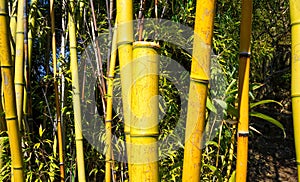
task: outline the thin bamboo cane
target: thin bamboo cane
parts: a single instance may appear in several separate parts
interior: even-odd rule
[[[299,83],[300,77],[300,44],[300,1],[294,0],[290,0],[290,12],[292,32],[292,71],[291,69],[292,75],[291,91],[292,101],[293,118],[294,128],[294,133],[295,143],[296,155],[298,171],[298,182],[300,179],[300,111],[299,113],[300,107],[300,87]]]
[[[131,174],[130,159],[130,121],[131,119],[130,114],[131,100],[129,92],[132,80],[131,62],[132,62],[132,53],[133,31],[133,22],[132,24],[133,16],[133,5],[131,0],[117,0],[116,6],[117,8],[117,21],[118,25],[117,36],[118,54],[119,56],[120,72],[121,81],[122,95],[123,108],[124,118],[124,125],[125,123],[124,129],[126,144],[128,163],[129,163],[128,168],[129,178]]]
[[[106,163],[105,174],[106,180],[104,181],[110,181],[111,175],[111,168],[112,156],[111,158],[112,150],[111,141],[112,137],[111,128],[112,127],[111,123],[113,119],[112,110],[113,112],[113,87],[114,77],[115,71],[114,73],[116,60],[117,50],[117,35],[118,34],[114,33],[112,43],[112,49],[110,61],[109,71],[107,76],[108,78],[108,85],[106,101],[107,106],[106,109],[105,125],[106,127],[106,143],[107,147],[106,152]]]
[[[213,24],[215,8],[215,0],[210,1],[202,0],[197,0],[196,9],[196,15],[194,33],[194,39],[192,63],[191,72],[191,79],[189,93],[188,108],[186,128],[185,139],[184,161],[183,166],[183,175],[182,180],[185,182],[196,181],[194,182],[200,181],[201,157],[202,153],[201,149],[202,145],[202,134],[204,129],[205,115],[207,92],[209,77],[209,70],[211,49],[213,29]]]
[[[65,177],[64,160],[64,155],[63,138],[61,120],[61,113],[59,97],[58,88],[57,68],[56,49],[55,27],[55,15],[54,4],[54,0],[50,0],[50,12],[51,24],[52,44],[52,59],[53,65],[54,85],[55,96],[56,112],[57,132],[58,145],[59,153],[59,161],[60,173],[60,177],[61,181],[65,181]]]
[[[16,103],[15,91],[13,81],[13,70],[11,58],[11,54],[9,40],[9,33],[7,13],[7,1],[3,0],[4,1],[0,1],[0,31],[1,39],[0,43],[1,59],[1,70],[3,85],[5,105],[5,112],[6,110],[5,117],[7,122],[7,126],[9,139],[10,147],[12,158],[12,165],[13,181],[20,182],[24,181],[23,160],[22,150],[18,124],[16,107],[15,103]]]
[[[152,182],[159,182],[158,163],[158,149],[157,138],[159,133],[158,126],[158,85],[159,63],[159,56],[156,50],[159,46],[157,43],[151,42],[138,41],[133,43],[133,66],[132,68],[134,81],[131,88],[132,112],[130,124],[131,154],[130,158],[131,172],[130,181],[133,182],[147,181]]]
[[[239,102],[238,107],[239,105],[239,116],[238,129],[237,136],[238,134],[237,145],[237,152],[236,175],[236,180],[240,182],[246,181],[247,173],[248,144],[249,126],[249,83],[250,61],[250,42],[251,38],[252,10],[252,0],[242,0],[242,10],[240,30],[240,48],[239,71],[239,82],[238,86]]]
[[[77,50],[76,37],[76,32],[75,30],[76,28],[74,16],[74,0],[70,0],[69,2],[70,8],[68,16],[69,35],[70,43],[70,50],[71,74],[72,78],[73,98],[74,122],[75,128],[76,153],[77,158],[78,174],[78,181],[82,182],[86,181],[85,172],[84,161],[83,144],[82,125],[81,118],[80,100],[80,96],[78,76]]]
[[[22,129],[23,107],[24,85],[24,16],[23,18],[24,12],[24,0],[22,0],[18,2],[17,19],[16,41],[16,47],[15,68],[15,85],[16,99],[17,113],[18,117],[19,129]]]

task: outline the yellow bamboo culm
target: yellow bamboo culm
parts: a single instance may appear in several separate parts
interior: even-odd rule
[[[16,106],[16,99],[14,86],[13,81],[14,83],[13,76],[13,67],[11,57],[11,53],[9,39],[9,29],[7,19],[8,21],[7,6],[7,0],[2,0],[0,3],[0,33],[1,37],[0,44],[1,66],[1,72],[3,84],[4,95],[5,107],[4,105],[5,113],[5,117],[7,124],[8,133],[11,153],[12,163],[12,172],[13,174],[12,181],[19,182],[25,181],[24,175],[23,164],[23,159],[19,129]]]
[[[156,51],[159,47],[158,43],[139,41],[133,43],[133,64],[132,68],[133,74],[133,80],[131,89],[132,103],[131,110],[132,112],[130,124],[131,154],[129,163],[131,167],[131,171],[130,182],[136,182],[144,181],[153,182],[159,182],[158,165],[158,151],[157,138],[159,133],[158,126],[158,85],[159,63],[159,56]]]
[[[292,37],[292,60],[291,69],[292,76],[291,89],[292,103],[294,131],[295,144],[298,173],[298,182],[300,179],[300,111],[300,83],[299,85],[300,77],[300,1],[298,0],[290,0],[290,9],[291,25],[292,31],[291,29]]]
[[[16,101],[18,119],[19,127],[21,130],[23,126],[22,124],[23,112],[23,107],[24,87],[24,37],[24,21],[23,17],[24,13],[24,0],[20,0],[22,1],[18,1],[17,19],[16,40],[16,45],[15,66],[15,83]]]
[[[110,181],[111,179],[111,166],[112,158],[111,156],[112,152],[111,141],[112,137],[111,128],[112,127],[111,123],[113,119],[113,92],[113,88],[115,72],[115,68],[117,53],[117,37],[116,30],[113,35],[112,46],[111,50],[112,50],[111,54],[110,63],[108,74],[108,85],[106,101],[107,106],[106,107],[106,115],[105,119],[106,133],[106,147],[107,145],[106,154],[106,167],[105,171],[106,177],[107,177],[105,181]]]
[[[17,1],[14,1],[12,8],[12,11],[10,17],[10,22],[11,38],[10,44],[11,46],[11,50],[12,62],[14,66],[15,56],[15,50],[16,46],[15,48],[16,35],[17,19]]]
[[[130,161],[130,127],[131,113],[130,109],[131,99],[129,92],[132,80],[132,72],[131,68],[132,56],[133,29],[133,4],[132,0],[118,0],[116,5],[117,9],[117,40],[118,50],[120,69],[121,84],[122,92],[122,100],[123,104],[124,122],[125,123],[124,130],[125,136],[128,161]],[[128,171],[129,177],[131,174],[131,168],[129,163],[128,165]]]
[[[70,0],[69,2],[70,8],[68,16],[68,20],[70,45],[70,66],[72,79],[73,97],[74,122],[75,128],[76,151],[76,152],[78,172],[78,181],[82,182],[86,182],[85,171],[84,158],[83,145],[82,124],[81,118],[82,118],[81,114],[80,101],[79,80],[78,82],[78,63],[77,52],[76,33],[75,29],[76,29],[74,17],[74,0]]]
[[[196,182],[200,182],[201,157],[202,153],[201,148],[203,144],[201,143],[205,120],[205,116],[207,92],[209,79],[209,73],[211,49],[213,31],[213,27],[215,7],[215,0],[208,1],[206,0],[197,0],[196,9],[196,15],[194,31],[194,39],[192,63],[191,72],[191,79],[189,93],[188,108],[186,128],[185,139],[184,159],[183,166],[183,173],[182,182],[189,182],[191,181]]]
[[[240,30],[240,48],[239,71],[239,79],[238,88],[239,100],[238,104],[239,110],[239,114],[237,147],[237,153],[236,174],[236,180],[240,182],[245,182],[247,175],[247,169],[248,147],[249,123],[249,83],[250,61],[250,46],[252,22],[252,0],[242,0],[242,10]]]
[[[51,24],[52,44],[52,53],[53,71],[54,83],[55,99],[56,111],[57,131],[58,146],[59,152],[59,159],[60,177],[61,181],[65,181],[64,155],[63,138],[61,119],[61,114],[60,105],[58,88],[57,71],[57,66],[56,51],[56,47],[55,28],[55,17],[54,4],[54,0],[50,0],[50,12]]]

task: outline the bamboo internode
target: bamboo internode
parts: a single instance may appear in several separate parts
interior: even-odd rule
[[[16,105],[15,106],[16,100],[15,91],[13,77],[13,65],[12,65],[10,48],[9,39],[9,35],[7,7],[7,1],[3,0],[4,1],[0,1],[0,33],[1,37],[0,44],[1,66],[1,73],[3,85],[4,95],[4,101],[5,117],[7,125],[9,140],[12,162],[12,173],[13,175],[11,180],[16,182],[20,182],[25,181],[24,177],[23,164],[23,159],[19,129],[18,122],[17,114]]]
[[[195,181],[200,181],[200,177],[202,146],[203,145],[201,141],[204,127],[205,119],[205,115],[207,91],[208,86],[209,74],[210,59],[212,39],[215,7],[215,0],[210,1],[202,0],[197,0],[196,9],[196,15],[194,31],[194,39],[192,63],[191,72],[191,79],[189,93],[188,108],[186,128],[185,139],[184,161],[183,166],[183,174],[182,181],[186,182]]]
[[[239,71],[239,79],[238,88],[239,100],[238,104],[239,110],[238,134],[237,147],[237,154],[236,175],[236,180],[240,182],[246,181],[247,173],[248,144],[249,126],[249,83],[250,61],[250,46],[252,18],[252,0],[242,0],[242,12],[240,30],[240,48]]]
[[[296,0],[290,0],[290,11],[292,34],[292,65],[291,70],[292,76],[291,85],[292,107],[293,113],[294,135],[295,141],[296,155],[298,171],[298,182],[300,179],[300,111],[299,113],[300,107],[300,83],[299,85],[300,77],[300,1]]]
[[[70,10],[68,16],[69,22],[68,26],[69,26],[70,51],[70,66],[72,78],[73,98],[74,121],[75,129],[76,151],[78,171],[78,181],[82,182],[86,182],[85,171],[84,157],[83,146],[82,123],[81,121],[82,115],[81,117],[80,98],[79,84],[78,77],[77,47],[76,38],[76,28],[75,23],[74,12],[75,8],[73,0],[69,2],[70,6]]]
[[[131,164],[131,172],[130,181],[135,182],[145,181],[154,182],[159,181],[158,174],[158,147],[157,143],[158,131],[158,85],[159,63],[159,56],[156,50],[159,46],[157,43],[140,41],[138,42],[134,42],[133,47],[133,81],[131,89],[132,100],[130,129],[131,149],[131,154],[129,163]]]

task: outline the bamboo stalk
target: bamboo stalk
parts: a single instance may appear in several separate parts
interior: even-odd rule
[[[124,118],[124,125],[125,123],[124,129],[126,144],[128,163],[129,163],[128,168],[128,173],[130,178],[131,173],[130,160],[130,125],[131,115],[130,117],[131,98],[129,92],[132,80],[132,75],[131,77],[132,72],[131,68],[132,56],[133,29],[133,22],[132,24],[133,16],[133,5],[131,0],[117,0],[116,6],[117,8],[117,40],[118,50],[120,69],[121,84],[122,92],[122,98]]]
[[[295,144],[298,173],[298,182],[300,179],[300,111],[299,113],[300,105],[300,87],[299,83],[300,77],[300,45],[300,23],[299,25],[300,19],[300,1],[294,0],[290,0],[290,11],[291,23],[292,31],[291,29],[292,37],[292,66],[291,70],[292,74],[291,86],[292,106],[293,114],[294,134]]]
[[[18,2],[17,19],[16,42],[16,47],[15,68],[15,86],[16,98],[17,114],[18,118],[19,128],[20,130],[22,128],[23,108],[24,85],[24,15],[24,0],[22,0]]]
[[[188,107],[186,128],[185,139],[184,159],[183,168],[183,174],[182,181],[186,182],[195,181],[195,182],[200,181],[201,157],[202,153],[201,149],[202,145],[202,134],[204,129],[205,115],[207,93],[209,77],[209,72],[211,48],[212,40],[213,28],[213,24],[215,8],[215,0],[210,1],[202,0],[197,0],[196,9],[196,15],[194,33],[194,39],[192,63],[191,72],[191,79],[189,93]]]
[[[114,77],[115,71],[114,73],[115,68],[117,52],[117,35],[118,34],[114,33],[112,43],[112,49],[109,69],[107,77],[108,79],[108,85],[106,101],[106,106],[107,104],[106,111],[105,121],[106,133],[106,147],[107,145],[106,154],[106,166],[105,171],[106,181],[110,181],[111,175],[111,168],[112,156],[111,158],[112,152],[112,142],[111,144],[112,135],[111,128],[112,130],[112,125],[111,123],[113,119],[112,110],[113,112],[113,89]]]
[[[0,2],[0,31],[1,39],[0,43],[1,59],[1,70],[3,85],[5,105],[5,117],[7,124],[8,133],[11,153],[12,157],[12,165],[13,181],[20,182],[24,181],[23,160],[20,135],[19,130],[18,119],[17,121],[16,99],[15,91],[13,81],[13,67],[11,59],[11,55],[9,39],[9,30],[8,26],[7,2],[8,1],[4,0]]]
[[[78,181],[82,182],[86,181],[85,172],[84,162],[83,143],[82,128],[80,102],[80,96],[78,76],[77,50],[76,36],[76,32],[75,30],[76,28],[74,16],[74,0],[69,0],[70,10],[68,16],[68,20],[70,45],[70,50],[71,74],[72,78],[73,98],[74,119],[75,129],[76,153],[77,158],[78,174]]]
[[[133,66],[132,68],[134,81],[132,85],[131,95],[132,103],[132,112],[130,124],[131,154],[131,161],[129,161],[131,165],[131,172],[130,181],[133,182],[147,181],[152,182],[159,182],[158,163],[158,149],[157,138],[159,133],[158,126],[158,85],[159,63],[159,56],[156,50],[159,46],[157,43],[151,42],[138,41],[133,43]]]
[[[56,46],[55,21],[55,15],[54,4],[54,0],[50,0],[50,12],[51,24],[52,44],[52,58],[53,66],[54,84],[55,98],[56,112],[57,132],[58,145],[59,153],[59,161],[60,173],[60,177],[61,181],[65,181],[65,177],[64,160],[64,153],[63,138],[61,120],[61,113],[58,88],[57,68],[56,50]]]
[[[15,56],[15,50],[16,46],[15,48],[16,35],[17,19],[17,1],[14,1],[13,4],[11,13],[10,18],[10,25],[11,37],[10,44],[11,46],[11,50],[12,62],[14,66]]]
[[[246,181],[247,173],[248,144],[249,126],[249,83],[250,61],[250,47],[252,16],[252,0],[242,0],[242,10],[240,30],[240,48],[239,71],[239,82],[238,86],[239,104],[238,103],[239,109],[239,116],[238,129],[237,136],[238,134],[237,145],[237,152],[236,175],[236,180],[240,182]]]

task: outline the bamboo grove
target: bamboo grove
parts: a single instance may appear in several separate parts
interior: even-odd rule
[[[300,116],[298,112],[300,106],[299,67],[299,33],[300,1],[290,0],[288,4],[282,0],[271,0],[277,3],[280,10],[289,10],[291,26],[279,25],[281,21],[276,22],[278,26],[287,28],[275,35],[269,32],[268,38],[259,30],[262,17],[271,18],[267,11],[257,11],[270,6],[263,7],[257,2],[250,0],[235,0],[231,2],[224,0],[169,1],[165,0],[144,1],[115,0],[98,1],[86,0],[33,0],[29,1],[13,0],[0,0],[0,65],[1,71],[0,134],[0,181],[131,181],[135,182],[146,181],[247,181],[249,158],[248,141],[251,136],[251,118],[258,118],[276,126],[276,131],[286,135],[283,123],[270,116],[259,112],[255,109],[261,105],[272,104],[276,107],[283,107],[281,103],[272,99],[263,99],[259,94],[264,95],[253,88],[262,88],[266,84],[254,85],[269,79],[265,78],[281,67],[272,62],[276,57],[276,46],[264,47],[266,41],[273,41],[277,35],[281,44],[290,45],[287,33],[291,27],[291,49],[281,53],[291,52],[291,93],[295,148],[298,171],[298,179],[300,179]],[[178,72],[178,78],[172,77],[171,70],[163,70],[173,64],[169,59],[174,59],[188,73]],[[215,60],[221,67],[222,76],[226,78],[228,85],[222,83],[214,84],[212,80],[218,80],[220,76],[214,69]],[[187,38],[181,34],[184,30],[178,29],[177,24],[190,31]],[[86,87],[91,75],[96,79],[90,88]],[[223,94],[221,98],[214,98],[219,92]],[[164,19],[177,23],[175,26]],[[181,83],[183,92],[177,87]],[[268,68],[276,70],[269,72]],[[88,113],[94,117],[88,118]]]

